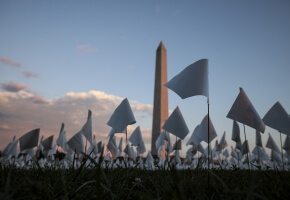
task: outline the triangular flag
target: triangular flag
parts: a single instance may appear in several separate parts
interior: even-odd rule
[[[108,137],[110,137],[117,133],[122,133],[126,134],[127,130],[127,126],[123,131],[118,131],[117,129],[113,128],[111,129],[108,135]]]
[[[165,135],[166,131],[165,131],[161,133],[158,137],[155,143],[156,149],[158,149],[165,144]]]
[[[256,145],[263,148],[261,136],[260,132],[256,130]]]
[[[268,126],[279,131],[280,132],[290,136],[290,118],[288,114],[282,106],[278,100],[266,114],[263,119],[264,123]]]
[[[64,129],[64,125],[65,127],[64,123],[62,123],[60,131],[59,136],[56,141],[56,144],[60,146],[64,150],[66,149],[66,145],[67,141],[66,137],[66,133]]]
[[[42,141],[41,143],[44,149],[44,150],[48,150],[52,148],[53,139],[54,135],[51,136]]]
[[[227,147],[228,144],[227,143],[226,138],[225,140],[226,133],[225,131],[219,143],[216,151],[220,151]]]
[[[135,129],[129,138],[129,141],[133,144],[131,145],[138,146],[139,146],[142,140],[143,140],[142,137],[141,133],[140,126],[136,127]]]
[[[74,135],[67,143],[70,148],[75,152],[78,154],[79,154],[79,153],[84,151],[84,144],[82,136],[82,131],[80,131]]]
[[[19,138],[20,147],[20,151],[24,151],[23,150],[32,148],[37,146],[38,144],[40,129],[35,129],[25,134]]]
[[[110,137],[110,138],[107,145],[107,149],[110,151],[113,158],[113,159],[117,158],[118,154],[118,150],[115,139],[115,136],[114,136]]]
[[[165,84],[165,86],[173,91],[177,94],[183,99],[193,96],[198,95],[202,95],[208,97],[209,97],[208,71],[208,59],[201,59],[187,67],[177,75],[170,80],[170,81]]]
[[[187,135],[189,132],[189,130],[185,122],[181,112],[178,106],[177,106],[163,126],[162,129],[163,129],[182,139],[184,139]]]
[[[227,117],[231,119],[239,122],[249,126],[263,133],[264,133],[265,129],[265,126],[263,122],[252,104],[243,89],[244,88],[240,88],[240,92],[230,110],[227,115]]]
[[[129,145],[130,144],[127,144],[123,152],[127,155],[128,155],[129,158],[133,158],[134,156],[134,154],[131,149]]]
[[[238,123],[235,121],[233,121],[232,137],[232,140],[236,142],[241,142],[240,135],[240,129]]]
[[[217,134],[215,130],[211,120],[209,116],[207,114],[203,119],[198,129],[197,133],[197,137],[201,140],[206,142],[209,143],[216,137],[217,137]],[[209,139],[208,136],[208,127],[209,129]]]
[[[111,126],[113,128],[117,131],[121,132],[129,125],[136,123],[136,121],[131,108],[129,102],[127,98],[125,98],[121,103],[115,110],[113,114],[107,123],[107,125]]]
[[[139,154],[144,154],[142,153],[146,152],[146,148],[143,140],[140,128],[140,126],[138,126],[133,132],[129,138],[129,141],[133,144],[131,145],[137,146],[137,150]]]
[[[85,137],[90,143],[91,145],[92,143],[92,114],[91,110],[88,110],[88,116],[87,121],[84,125],[81,130],[82,130],[82,133]]]
[[[280,153],[280,151],[277,145],[271,136],[269,132],[269,136],[266,144],[266,147],[271,149],[272,150],[277,152]]]
[[[249,149],[248,140],[245,140],[242,145],[242,155],[243,155],[249,152],[250,150]]]
[[[197,136],[198,129],[199,125],[197,125],[192,134],[189,140],[187,141],[186,146],[195,144],[197,145],[203,140],[200,140]]]
[[[181,139],[179,139],[174,143],[173,148],[173,150],[181,150],[182,146],[182,144]]]

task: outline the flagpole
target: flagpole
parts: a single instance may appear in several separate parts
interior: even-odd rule
[[[210,146],[209,137],[209,98],[207,99],[208,111],[208,146],[209,144]],[[208,171],[210,168],[209,157],[209,145],[208,147]]]
[[[209,158],[209,145],[208,147],[208,168],[207,172],[208,178],[208,197],[210,197],[210,180],[209,173],[210,167]],[[210,121],[209,114],[209,97],[207,98],[208,112],[208,146],[209,144],[210,146],[209,139],[209,119]]]
[[[284,172],[284,162],[283,155],[282,142],[282,136],[281,135],[282,135],[280,131],[280,137],[281,150],[282,158],[283,170]]]
[[[248,154],[249,149],[248,151],[248,145],[246,144],[247,157],[248,163],[248,167],[250,171],[249,157]],[[245,143],[247,141],[246,138],[245,125],[246,124],[243,124],[244,128],[244,129]]]

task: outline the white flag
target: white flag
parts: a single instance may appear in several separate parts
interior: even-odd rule
[[[201,140],[206,142],[209,143],[216,137],[217,137],[217,134],[215,130],[211,120],[209,116],[207,114],[203,119],[197,131],[197,137]],[[209,134],[208,132],[208,127],[209,129]],[[208,136],[209,135],[209,138]]]
[[[269,132],[269,136],[266,144],[266,147],[271,149],[272,150],[277,152],[280,153],[280,151],[277,145],[271,136]]]
[[[268,126],[279,131],[280,132],[290,136],[290,118],[288,114],[285,110],[280,103],[281,102],[276,102],[272,107],[266,114],[263,119],[264,123]]]
[[[177,75],[170,80],[170,81],[165,84],[166,87],[172,90],[176,93],[183,99],[193,96],[197,95],[201,95],[205,96],[209,98],[209,93],[208,72],[208,59],[201,59],[187,67]]]
[[[181,139],[178,139],[174,144],[172,149],[175,150],[181,150],[182,146],[182,144]]]
[[[261,136],[260,132],[256,130],[256,145],[263,148]]]
[[[249,149],[248,140],[247,140],[243,142],[242,147],[242,155],[243,155],[249,152],[250,150]]]
[[[42,141],[41,143],[44,149],[44,150],[48,150],[52,148],[53,139],[54,135],[51,136]]]
[[[177,106],[163,126],[162,129],[163,129],[182,139],[184,139],[187,135],[189,132],[188,128],[185,122],[181,112],[178,106]]]
[[[219,143],[216,151],[220,151],[227,147],[228,146],[227,142],[225,138],[226,134],[226,133],[225,131]]]
[[[129,140],[132,144],[133,146],[137,146],[137,150],[139,154],[144,154],[142,153],[146,152],[146,148],[143,140],[140,128],[140,126],[138,126],[133,132],[129,138]]]
[[[232,119],[249,126],[263,133],[264,133],[265,129],[265,126],[263,122],[246,94],[242,88],[240,88],[240,92],[230,110],[227,115],[228,118]]]
[[[37,146],[38,144],[40,129],[35,129],[25,134],[19,138],[20,147],[20,151],[24,151],[23,150],[32,148]]]
[[[233,121],[232,137],[232,140],[236,142],[241,142],[240,135],[240,129],[238,123],[235,121]]]
[[[66,145],[67,141],[66,136],[66,131],[64,129],[64,125],[65,127],[64,123],[62,123],[60,131],[59,136],[56,141],[56,144],[60,146],[60,148],[61,146],[63,150],[67,150],[66,146],[67,144]]]
[[[92,143],[92,114],[91,110],[88,110],[88,116],[87,121],[84,125],[81,130],[82,130],[82,132],[85,137],[90,143],[91,145]]]
[[[198,145],[202,140],[197,137],[197,136],[199,125],[197,125],[192,134],[189,140],[187,141],[186,146],[195,144]]]
[[[125,98],[121,103],[115,110],[111,117],[107,123],[107,125],[111,126],[113,128],[118,132],[120,132],[124,131],[127,126],[132,124],[136,123],[136,121],[131,108],[129,102],[127,98]]]
[[[70,148],[75,152],[78,154],[79,154],[79,153],[84,151],[84,144],[82,136],[82,131],[80,131],[74,135],[67,143]]]

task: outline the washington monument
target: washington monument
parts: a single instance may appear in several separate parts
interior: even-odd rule
[[[155,156],[157,155],[157,150],[155,144],[158,137],[163,130],[162,127],[167,119],[168,119],[168,89],[164,85],[167,81],[167,54],[166,49],[162,41],[161,41],[156,51],[155,77],[154,94],[153,116],[152,130],[151,151],[152,155]]]

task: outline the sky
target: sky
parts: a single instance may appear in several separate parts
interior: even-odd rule
[[[12,140],[13,136],[19,137],[33,129],[40,128],[40,134],[46,137],[53,135],[57,139],[62,121],[64,121],[68,139],[80,130],[87,118],[88,108],[93,111],[93,133],[99,141],[106,142],[110,127],[106,124],[115,109],[124,98],[128,98],[136,119],[137,123],[128,127],[128,135],[139,125],[148,150],[150,150],[156,49],[162,40],[167,50],[168,81],[186,67],[200,59],[207,58],[209,62],[209,88],[210,116],[218,136],[218,141],[226,131],[226,139],[230,147],[236,144],[231,141],[232,127],[232,120],[226,116],[239,92],[239,87],[243,88],[260,116],[262,118],[278,100],[289,114],[290,112],[290,21],[290,1],[249,0],[239,1],[222,0],[218,1],[160,1],[156,0],[142,1],[125,0],[121,1],[42,1],[30,0],[24,1],[0,0],[0,149],[2,149]],[[183,140],[184,145],[196,127],[207,113],[207,102],[205,96],[196,96],[182,100],[177,94],[169,90],[169,108],[172,112],[178,105],[191,133]],[[279,146],[281,138],[276,130],[267,127],[262,137],[264,146],[270,133]],[[255,144],[255,130],[246,126],[246,134],[252,150]],[[242,141],[244,140],[243,127],[239,122]],[[118,138],[125,136],[121,134],[117,134]],[[186,151],[185,145],[182,154]]]

